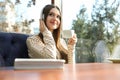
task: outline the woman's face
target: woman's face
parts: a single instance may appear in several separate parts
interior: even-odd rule
[[[59,10],[55,9],[57,8],[52,8],[48,14],[46,21],[46,24],[49,30],[52,31],[56,29],[60,26],[60,16],[61,18]]]

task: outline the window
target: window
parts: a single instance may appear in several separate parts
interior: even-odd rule
[[[63,29],[74,29],[77,34],[78,40],[76,47],[76,48],[78,52],[76,52],[76,58],[77,62],[95,62],[97,61],[96,57],[98,53],[100,53],[99,60],[101,60],[97,62],[102,62],[107,61],[106,58],[113,54],[114,54],[113,51],[115,47],[115,46],[120,45],[119,43],[120,37],[120,20],[119,22],[120,14],[120,6],[119,0],[82,0],[77,0],[71,1],[67,0],[63,0],[62,2],[63,16]],[[119,53],[118,51],[117,53]],[[105,56],[102,56],[103,55]],[[119,57],[120,59],[120,56]]]
[[[11,0],[8,2],[7,0],[3,0],[1,1],[0,2],[0,15],[3,15],[0,18],[0,31],[13,32],[25,33],[26,35],[26,33],[29,34],[33,34],[38,33],[39,29],[38,20],[40,17],[40,13],[44,5],[45,6],[47,4],[51,4],[51,0]]]

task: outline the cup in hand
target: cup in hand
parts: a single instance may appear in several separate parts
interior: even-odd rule
[[[74,30],[63,30],[62,35],[63,38],[71,38],[74,34]]]

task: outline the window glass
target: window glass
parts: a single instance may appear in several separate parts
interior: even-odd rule
[[[16,32],[28,34],[37,34],[39,30],[39,26],[38,19],[40,18],[40,14],[43,7],[47,4],[51,4],[51,0],[8,0],[10,1],[6,0],[0,0],[0,25],[1,25],[0,27],[0,31],[12,32]]]
[[[71,1],[67,0],[63,0],[62,8],[63,10],[63,29],[71,29],[75,30],[76,34],[77,34],[78,40],[76,47],[76,62],[110,62],[106,59],[112,56],[114,54],[120,58],[119,50],[116,50],[116,48],[115,47],[120,45],[120,26],[120,22],[119,17],[120,19],[120,5],[119,0],[77,0]],[[114,51],[115,49],[116,51]]]

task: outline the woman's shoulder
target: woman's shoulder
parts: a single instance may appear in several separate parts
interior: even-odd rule
[[[31,36],[30,36],[26,39],[29,40],[40,40],[40,37],[37,35],[33,35]]]
[[[36,35],[32,35],[30,36],[26,39],[31,39],[38,38],[40,36]]]

